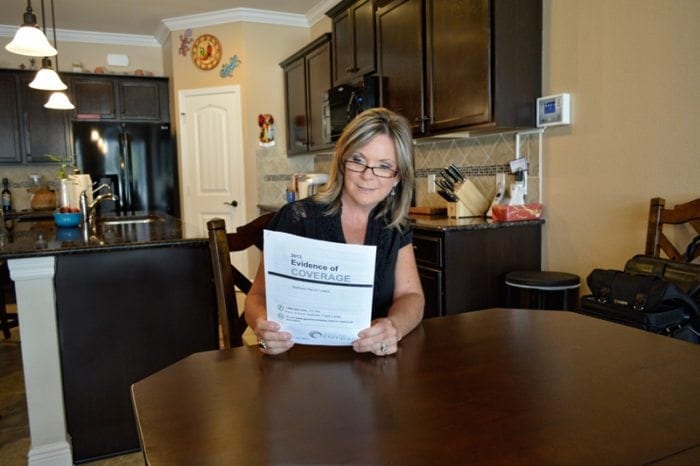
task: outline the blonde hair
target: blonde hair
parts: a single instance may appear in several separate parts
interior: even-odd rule
[[[392,141],[396,152],[398,173],[400,180],[390,195],[385,198],[376,218],[387,218],[389,227],[402,230],[408,225],[408,211],[412,200],[414,181],[412,133],[409,122],[405,117],[385,108],[371,108],[357,115],[345,128],[336,144],[330,167],[328,182],[315,197],[316,200],[329,206],[325,214],[330,215],[341,212],[341,197],[344,184],[345,164],[346,160],[378,135],[387,135]]]

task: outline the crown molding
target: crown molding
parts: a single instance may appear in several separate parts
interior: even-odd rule
[[[91,31],[71,30],[56,28],[56,38],[58,42],[69,42],[92,43],[124,45],[147,47],[160,47],[161,45],[153,36],[129,34],[109,33]],[[0,37],[13,37],[19,27],[16,26],[0,25]],[[52,37],[54,31],[50,28],[47,28],[46,33],[47,37]]]
[[[213,11],[206,13],[163,19],[162,22],[169,31],[239,22],[251,22],[282,25],[296,27],[310,27],[305,15],[284,13],[247,8],[233,8],[233,9]]]
[[[171,31],[200,27],[239,22],[252,22],[296,27],[309,28],[325,17],[326,12],[340,0],[325,0],[317,5],[304,15],[284,13],[272,11],[247,8],[236,8],[199,14],[163,19],[159,25],[153,36],[145,35],[110,33],[91,31],[71,30],[56,28],[57,41],[124,45],[151,47],[158,47],[164,45]],[[19,26],[0,25],[0,37],[13,37]],[[52,35],[50,27],[47,31],[47,36]]]

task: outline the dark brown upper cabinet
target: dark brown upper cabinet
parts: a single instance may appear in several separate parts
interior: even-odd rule
[[[34,73],[20,77],[21,108],[24,128],[23,141],[26,162],[37,163],[53,162],[48,154],[62,158],[72,152],[70,140],[70,112],[63,110],[54,110],[45,108],[44,104],[49,100],[50,92],[33,89],[28,85],[34,78]],[[64,81],[65,76],[61,76]]]
[[[17,77],[15,73],[1,73],[0,79],[0,163],[19,163],[22,159],[22,152],[20,140],[20,128],[18,86]]]
[[[288,155],[298,154],[332,147],[324,127],[323,104],[328,90],[331,86],[331,34],[324,34],[279,64],[284,70],[287,141],[287,151]]]
[[[42,163],[51,162],[48,153],[60,157],[70,153],[70,112],[45,108],[44,104],[49,100],[50,92],[32,89],[28,85],[36,75],[36,71],[14,70],[0,70],[0,163]]]
[[[420,136],[463,130],[502,129],[535,126],[535,103],[541,92],[542,0],[472,0],[456,1],[434,0],[392,0],[377,2],[376,20],[377,28],[377,65],[381,86],[381,101],[383,105],[406,116],[413,125],[415,135]]]
[[[375,49],[375,9],[373,0],[347,0],[341,2],[325,14],[332,19],[333,53],[333,81],[334,85],[349,83],[364,75],[374,72],[376,68]]]
[[[98,76],[92,76],[78,75],[71,79],[76,118],[92,120],[141,121],[170,122],[169,105],[168,80],[164,78],[153,78]]]

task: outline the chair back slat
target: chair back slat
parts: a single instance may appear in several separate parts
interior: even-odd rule
[[[227,233],[225,222],[222,218],[213,218],[207,222],[208,236],[212,262],[213,274],[216,290],[218,312],[222,335],[224,348],[243,346],[242,335],[246,328],[244,316],[239,313],[236,297],[236,288],[247,295],[252,285],[250,279],[232,264],[230,253],[244,251],[253,245],[262,251],[263,233],[264,229],[275,214],[269,213],[257,218],[245,225],[238,227],[235,233]]]
[[[663,228],[665,224],[676,225],[687,224],[693,227],[696,233],[700,235],[700,198],[691,201],[683,204],[679,204],[671,209],[665,209],[665,200],[661,198],[653,198],[650,202],[650,206],[647,230],[645,253],[647,255],[658,257],[663,253],[671,260],[689,262],[700,255],[700,250],[697,250],[691,258],[686,257],[686,253],[678,251],[664,232]]]

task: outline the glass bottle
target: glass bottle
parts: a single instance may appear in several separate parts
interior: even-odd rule
[[[2,210],[6,213],[11,211],[12,207],[12,195],[9,189],[9,183],[8,178],[3,178],[2,181],[3,185],[2,196]]]

